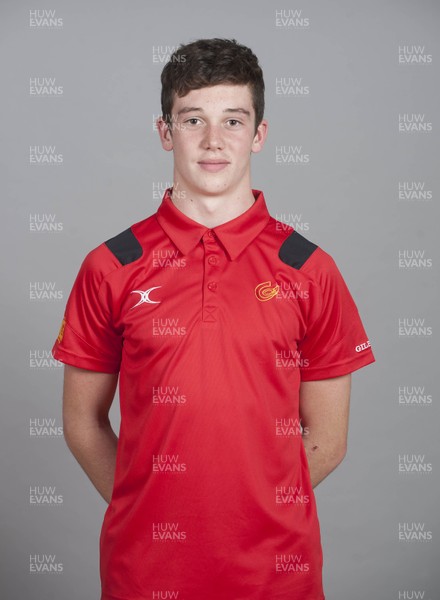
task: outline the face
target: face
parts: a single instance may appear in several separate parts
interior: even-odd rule
[[[180,188],[191,194],[204,196],[234,193],[247,193],[250,187],[250,164],[251,152],[258,152],[262,149],[267,133],[267,123],[264,119],[255,133],[255,117],[249,85],[226,85],[222,84],[190,91],[187,95],[181,98],[175,96],[172,112],[171,131],[160,117],[157,121],[158,128],[163,149],[174,152],[174,188]]]

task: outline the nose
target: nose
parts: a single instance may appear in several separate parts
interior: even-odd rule
[[[206,125],[206,127],[203,138],[203,145],[205,149],[222,149],[224,146],[223,136],[220,127],[215,125]]]

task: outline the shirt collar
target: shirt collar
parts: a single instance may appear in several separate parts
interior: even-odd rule
[[[163,229],[182,254],[188,254],[200,241],[203,235],[210,229],[215,232],[218,239],[226,250],[231,260],[235,260],[242,251],[250,244],[266,225],[270,218],[263,192],[259,190],[252,189],[255,201],[244,213],[214,228],[210,228],[190,218],[177,208],[171,198],[172,187],[166,189],[161,203],[156,213],[156,218]]]

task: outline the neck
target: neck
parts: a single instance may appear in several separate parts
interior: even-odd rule
[[[255,201],[251,186],[249,187],[228,193],[207,195],[199,194],[194,191],[190,192],[177,182],[174,182],[171,194],[171,199],[173,203],[180,211],[193,220],[206,226],[206,227],[213,228],[237,217],[251,207]]]

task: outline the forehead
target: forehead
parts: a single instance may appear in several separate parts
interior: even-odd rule
[[[173,112],[177,112],[183,108],[188,107],[199,107],[208,110],[215,107],[221,110],[228,108],[244,108],[252,112],[252,96],[249,84],[242,85],[230,84],[220,84],[189,91],[184,97],[179,97],[174,93]]]

